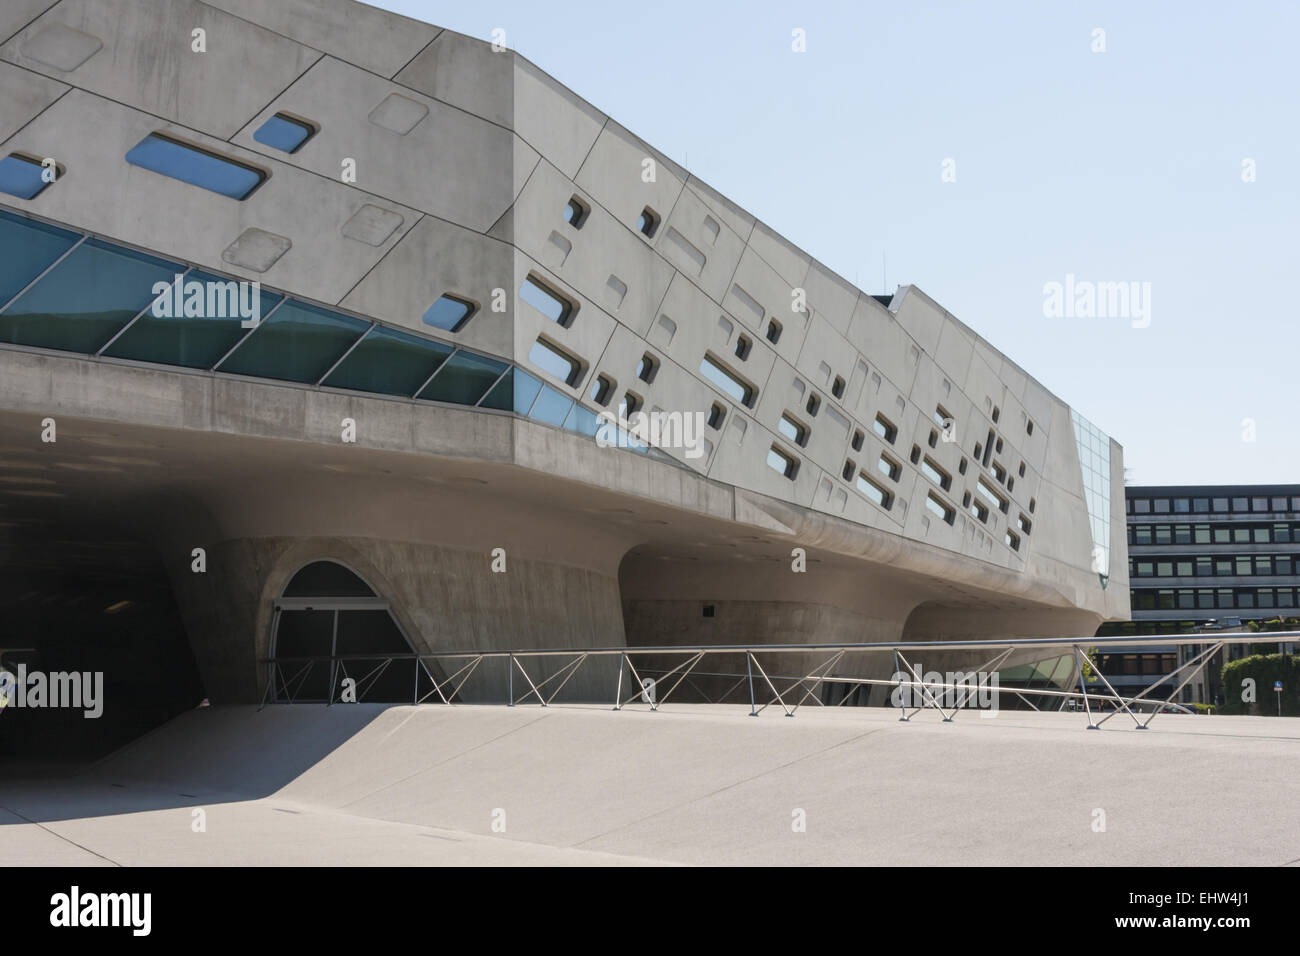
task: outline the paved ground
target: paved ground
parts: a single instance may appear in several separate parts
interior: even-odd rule
[[[792,720],[770,710],[755,719],[733,706],[673,705],[658,713],[590,707],[298,706],[202,709],[183,716],[86,771],[0,782],[0,841],[5,864],[479,864],[1017,864],[1300,865],[1300,718],[1159,716],[1145,733],[1120,714],[1098,731],[1086,731],[1082,714],[1006,712],[988,720],[971,711],[944,725],[933,711],[901,724],[894,710],[856,708],[802,710]],[[192,829],[201,808],[207,832]]]

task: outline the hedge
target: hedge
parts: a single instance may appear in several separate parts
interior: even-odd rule
[[[1274,715],[1278,713],[1278,694],[1272,689],[1276,680],[1283,680],[1281,711],[1284,716],[1300,716],[1300,662],[1295,655],[1287,655],[1287,665],[1284,672],[1282,653],[1252,655],[1229,662],[1222,667],[1222,680],[1224,704],[1219,713],[1230,714],[1253,714]],[[1252,677],[1255,682],[1255,702],[1242,702],[1243,681]]]

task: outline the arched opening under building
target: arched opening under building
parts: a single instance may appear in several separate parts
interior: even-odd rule
[[[425,698],[438,703],[429,662],[410,657],[416,652],[392,613],[390,603],[351,569],[333,560],[319,560],[304,566],[292,577],[275,603],[272,623],[269,679],[276,702],[344,702],[411,703]]]

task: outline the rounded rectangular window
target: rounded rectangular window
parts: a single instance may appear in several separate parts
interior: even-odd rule
[[[570,326],[577,307],[572,302],[534,276],[528,275],[519,289],[519,295],[522,300],[552,321],[564,327]]]
[[[31,200],[44,190],[50,183],[44,174],[45,168],[38,160],[14,153],[0,159],[0,191],[25,200]]]
[[[789,480],[793,480],[797,472],[799,461],[785,452],[778,445],[772,445],[766,458],[768,466]]]
[[[927,495],[925,503],[927,510],[939,517],[946,523],[952,525],[955,519],[955,510],[931,493]]]
[[[756,394],[756,389],[710,355],[706,355],[699,368],[699,373],[736,401],[748,407],[752,407]]]
[[[208,151],[156,133],[150,133],[126,154],[125,159],[129,164],[238,200],[246,199],[268,177],[264,171]]]
[[[568,202],[564,208],[563,215],[566,222],[576,229],[581,228],[585,221],[589,211],[589,207],[575,195]]]
[[[582,366],[578,360],[542,339],[539,338],[532,347],[529,354],[529,361],[537,367],[569,386],[575,385],[581,376]]]
[[[778,430],[782,435],[795,444],[805,446],[809,433],[808,428],[800,422],[795,419],[787,412],[783,414],[778,422]]]
[[[859,473],[856,484],[859,491],[883,509],[887,510],[892,506],[893,495],[888,491],[864,473]]]
[[[253,138],[263,144],[290,154],[301,148],[317,131],[316,126],[282,113],[276,113],[254,132]]]
[[[460,331],[474,313],[476,308],[472,303],[449,295],[443,295],[425,312],[422,318],[424,324],[453,333]]]

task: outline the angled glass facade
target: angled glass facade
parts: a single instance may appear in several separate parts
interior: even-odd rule
[[[1081,469],[1085,500],[1089,516],[1089,523],[1093,545],[1093,570],[1099,575],[1103,588],[1108,584],[1110,569],[1110,438],[1072,409],[1071,414]]]

